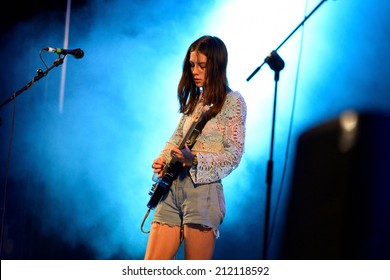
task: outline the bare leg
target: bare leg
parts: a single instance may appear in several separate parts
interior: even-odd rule
[[[213,254],[215,242],[215,238],[214,233],[212,229],[206,229],[200,225],[184,225],[184,254],[186,260],[210,260]]]
[[[173,259],[180,245],[180,226],[170,226],[165,224],[153,223],[149,235],[148,242],[144,259],[147,260],[168,260]]]

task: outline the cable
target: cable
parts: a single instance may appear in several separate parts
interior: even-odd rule
[[[14,96],[13,100],[13,104],[14,104],[12,113],[12,117],[11,130],[10,139],[8,147],[8,154],[6,162],[6,166],[5,177],[3,193],[2,212],[1,226],[0,247],[0,255],[1,257],[3,252],[4,232],[5,221],[6,203],[7,190],[8,180],[9,165],[10,159],[12,142],[14,131],[15,118],[16,104],[16,99]],[[3,259],[2,256],[1,259]]]

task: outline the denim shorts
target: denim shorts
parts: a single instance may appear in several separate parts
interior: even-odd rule
[[[157,222],[162,224],[166,224],[170,226],[181,226],[185,224],[196,224],[204,227],[213,229],[215,235],[218,237],[219,233],[218,229],[224,218],[226,213],[225,204],[225,200],[221,181],[205,184],[194,184],[190,176],[189,175],[188,168],[184,168],[179,175],[179,176],[172,184],[168,194],[157,206],[155,209],[154,217],[152,222]]]

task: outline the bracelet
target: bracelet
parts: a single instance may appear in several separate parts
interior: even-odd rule
[[[196,166],[198,164],[197,155],[195,154],[192,161],[192,166]]]

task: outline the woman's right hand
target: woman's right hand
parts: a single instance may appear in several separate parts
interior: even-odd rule
[[[153,161],[152,167],[154,170],[153,172],[157,174],[159,179],[160,178],[164,175],[164,170],[163,170],[166,163],[165,159],[161,157],[159,157]]]

